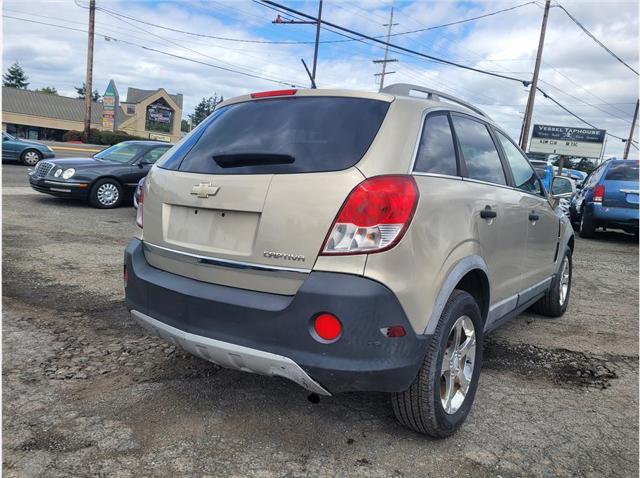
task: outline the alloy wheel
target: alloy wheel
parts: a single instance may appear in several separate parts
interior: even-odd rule
[[[562,263],[560,275],[560,280],[559,285],[560,291],[559,298],[559,302],[562,307],[567,299],[570,282],[571,272],[571,268],[568,256],[565,256]]]
[[[444,411],[448,414],[455,414],[462,405],[469,389],[474,370],[476,350],[476,338],[474,326],[471,318],[465,315],[457,319],[450,330],[442,360],[440,380],[440,398]]]
[[[113,206],[118,201],[119,197],[119,192],[117,186],[112,183],[106,183],[99,186],[97,193],[97,198],[99,203],[104,206]]]

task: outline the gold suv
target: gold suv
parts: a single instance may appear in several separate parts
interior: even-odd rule
[[[448,95],[414,85],[397,84],[376,93],[336,90],[284,90],[256,93],[227,100],[157,162],[148,175],[140,199],[137,221],[143,233],[129,243],[125,255],[125,297],[133,318],[164,339],[224,367],[290,379],[315,394],[328,395],[344,391],[390,392],[396,417],[409,428],[437,437],[449,436],[462,424],[472,405],[481,368],[483,335],[531,306],[540,313],[554,317],[564,314],[569,300],[574,239],[568,220],[555,210],[559,197],[569,197],[576,189],[569,178],[554,177],[549,195],[517,144],[481,110]]]

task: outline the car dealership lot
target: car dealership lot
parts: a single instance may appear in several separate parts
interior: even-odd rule
[[[287,381],[228,371],[190,356],[145,333],[129,318],[122,299],[122,258],[125,245],[136,231],[133,208],[101,210],[36,193],[27,186],[25,166],[3,165],[3,366],[4,469],[5,476],[90,474],[155,475],[305,476],[548,475],[638,475],[638,247],[633,237],[612,232],[598,234],[595,240],[576,239],[575,274],[568,314],[554,321],[527,313],[490,336],[485,345],[485,363],[476,402],[468,420],[456,436],[436,442],[405,429],[394,420],[388,398],[382,394],[344,394],[310,404],[304,390]]]

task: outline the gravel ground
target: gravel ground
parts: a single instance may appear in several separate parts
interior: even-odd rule
[[[599,234],[595,240],[576,240],[574,283],[568,313],[556,321],[526,313],[488,337],[485,346],[486,361],[474,407],[465,426],[453,438],[436,442],[405,429],[394,421],[388,398],[383,394],[346,393],[310,404],[304,390],[287,381],[226,370],[188,355],[145,333],[129,318],[123,303],[121,268],[124,247],[136,230],[132,208],[104,211],[34,193],[26,185],[25,168],[17,165],[3,165],[3,472],[6,477],[90,475],[129,476],[374,476],[638,476],[638,246],[632,237],[612,232]]]

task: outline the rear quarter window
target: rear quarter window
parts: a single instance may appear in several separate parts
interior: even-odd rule
[[[611,164],[606,174],[605,179],[606,180],[635,181],[639,181],[639,161],[629,161],[624,163],[617,163]]]
[[[299,97],[295,98],[276,98],[245,102],[226,106],[213,113],[195,139],[188,151],[183,151],[182,159],[164,160],[160,167],[188,172],[210,174],[267,174],[317,172],[344,170],[355,165],[363,157],[377,134],[389,107],[389,102],[358,98],[328,97]],[[184,148],[175,148],[177,153]]]
[[[457,168],[456,155],[452,133],[447,113],[438,113],[427,116],[422,133],[415,165],[414,170],[417,172],[448,175],[458,175]]]

